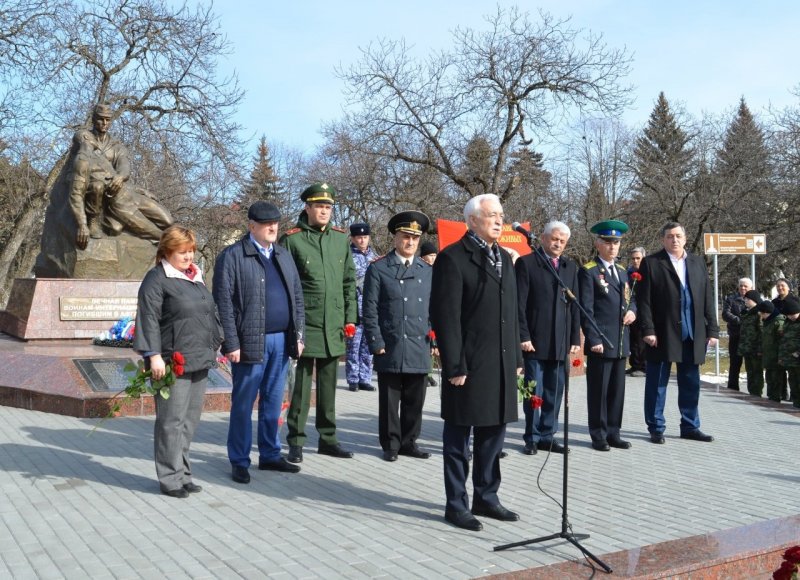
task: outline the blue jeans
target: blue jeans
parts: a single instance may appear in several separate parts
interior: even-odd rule
[[[663,434],[666,424],[664,413],[667,385],[670,376],[672,361],[656,362],[648,361],[646,365],[646,375],[644,405],[645,420],[650,434]],[[700,387],[699,365],[688,362],[683,363],[677,363],[678,405],[681,414],[680,431],[682,435],[698,431],[700,427],[700,421],[698,407]],[[685,340],[683,344],[683,360],[693,361],[693,340]]]
[[[260,461],[271,462],[279,460],[281,448],[278,425],[285,388],[286,375],[288,368],[288,354],[285,343],[285,333],[273,333],[265,335],[265,346],[263,362],[257,363],[232,363],[232,376],[233,382],[229,428],[227,443],[228,456],[232,465],[248,468],[250,464],[250,452],[252,444],[252,411],[256,396],[258,395],[258,448]]]
[[[536,380],[535,394],[543,398],[541,409],[533,409],[529,398],[523,401],[523,409],[525,416],[525,430],[523,438],[527,445],[535,445],[539,442],[550,442],[558,428],[558,414],[562,401],[564,392],[566,367],[564,361],[548,361],[531,358],[525,358],[525,380]]]

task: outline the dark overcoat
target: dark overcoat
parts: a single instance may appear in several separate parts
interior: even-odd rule
[[[707,339],[719,337],[719,329],[716,320],[713,294],[704,260],[699,256],[686,253],[686,272],[688,284],[692,295],[694,348],[692,361],[682,361],[681,304],[681,290],[680,281],[666,249],[645,257],[639,270],[643,278],[639,285],[637,303],[642,337],[656,335],[657,347],[646,346],[646,357],[649,362],[683,362],[700,365],[705,361]]]
[[[631,288],[627,271],[617,263],[615,266],[619,281],[615,281],[601,261],[597,259],[587,263],[579,270],[580,302],[586,312],[586,317],[582,317],[582,326],[585,337],[584,351],[586,355],[600,356],[604,358],[619,359],[630,355],[629,327],[621,324],[627,310],[637,313],[635,302],[631,301]],[[601,331],[611,343],[612,349],[604,342],[597,330],[588,322],[587,318],[593,319]],[[601,344],[605,347],[601,356],[591,352],[591,348]]]
[[[442,395],[441,416],[445,420],[461,426],[492,426],[517,421],[518,413],[516,369],[523,365],[519,339],[516,281],[511,256],[502,250],[502,278],[498,275],[485,253],[466,236],[439,253],[434,264],[430,308],[431,322],[436,335],[442,363]],[[457,388],[449,383],[448,379],[466,374],[466,384]]]
[[[520,328],[520,342],[532,341],[535,351],[525,356],[539,360],[562,361],[567,359],[570,346],[580,344],[580,314],[577,306],[573,303],[566,307],[564,293],[547,265],[545,256],[539,250],[518,259],[515,264],[519,299],[518,313]],[[572,259],[562,255],[559,260],[559,275],[565,284],[577,298],[579,294],[578,266]]]
[[[373,362],[376,372],[419,374],[428,374],[431,370],[431,355],[429,309],[432,275],[432,267],[417,257],[407,269],[394,250],[371,264],[366,271],[362,307],[362,322],[369,350],[375,355]],[[376,355],[381,349],[385,349],[385,354]]]

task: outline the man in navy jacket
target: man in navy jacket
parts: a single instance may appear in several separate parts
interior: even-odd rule
[[[222,351],[231,362],[233,381],[229,430],[227,445],[233,480],[238,483],[249,483],[250,450],[252,445],[252,407],[258,395],[258,433],[259,469],[298,473],[300,467],[288,462],[281,454],[278,422],[282,406],[289,357],[299,357],[302,352],[305,320],[302,288],[295,264],[288,251],[276,243],[280,213],[276,206],[266,201],[257,201],[248,210],[248,234],[224,250],[217,258],[213,283],[213,293],[225,335]]]

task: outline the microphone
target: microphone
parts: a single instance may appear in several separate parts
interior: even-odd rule
[[[515,231],[523,235],[528,239],[535,237],[533,233],[527,230],[518,222],[513,222],[511,227]]]

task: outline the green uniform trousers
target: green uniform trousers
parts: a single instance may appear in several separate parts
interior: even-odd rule
[[[753,356],[745,356],[744,359],[747,376],[747,385],[748,393],[755,396],[762,396],[764,388],[764,382],[763,363],[761,355],[757,355]]]
[[[790,392],[790,398],[795,408],[800,408],[800,367],[791,367],[787,369],[788,373],[788,380]]]
[[[767,396],[771,401],[780,402],[784,399],[788,398],[787,373],[785,368],[780,367],[778,368],[770,368],[765,370]]]
[[[306,358],[300,357],[297,362],[295,382],[287,415],[287,424],[288,430],[287,443],[291,446],[304,446],[307,436],[305,429],[310,407],[312,373],[316,362],[316,418],[315,425],[319,435],[319,445],[328,446],[337,445],[335,418],[335,398],[339,357],[323,358]]]

